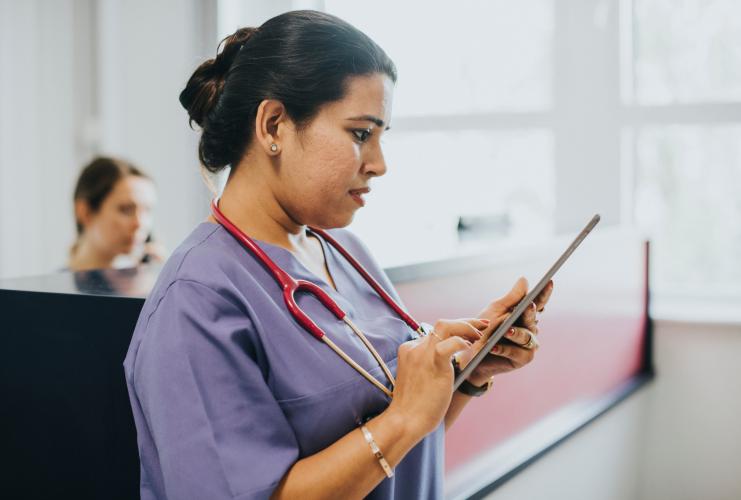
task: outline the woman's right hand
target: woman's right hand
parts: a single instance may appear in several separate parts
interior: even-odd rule
[[[454,370],[451,361],[452,357],[456,352],[467,349],[481,337],[481,332],[489,326],[488,321],[476,319],[460,319],[458,320],[438,320],[434,326],[434,333],[402,344],[398,351],[396,382],[392,402],[386,411],[398,415],[410,430],[421,438],[434,430],[444,418],[452,399]]]

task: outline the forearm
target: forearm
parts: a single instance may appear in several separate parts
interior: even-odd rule
[[[284,477],[271,498],[362,498],[368,495],[386,476],[381,466],[371,450],[359,427],[318,453],[297,461]],[[393,469],[415,445],[422,439],[423,435],[415,431],[403,417],[388,410],[366,424],[378,446]]]
[[[458,391],[456,391],[453,396],[444,420],[445,422],[445,429],[448,430],[453,424],[464,408],[472,398]]]
[[[452,398],[444,419],[446,430],[450,428],[456,420],[467,404],[471,401],[472,397],[465,394],[459,391],[455,391]],[[473,375],[467,380],[475,386],[479,387],[483,386],[489,382],[489,379],[481,376],[482,375]]]

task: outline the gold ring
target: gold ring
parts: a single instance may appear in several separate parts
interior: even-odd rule
[[[535,336],[532,332],[528,331],[529,337],[529,341],[525,344],[520,346],[523,348],[526,349],[531,350],[539,345]]]

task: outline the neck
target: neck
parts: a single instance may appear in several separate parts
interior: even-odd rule
[[[228,218],[242,231],[250,237],[285,248],[290,251],[296,251],[306,245],[306,226],[293,219],[275,197],[269,184],[263,176],[258,175],[260,170],[256,165],[241,165],[229,180],[220,199],[219,207],[223,214]]]
[[[113,261],[116,256],[115,254],[107,254],[94,247],[92,243],[82,235],[79,239],[76,247],[69,261],[69,268],[74,271],[78,271],[96,269],[103,269],[112,267]]]

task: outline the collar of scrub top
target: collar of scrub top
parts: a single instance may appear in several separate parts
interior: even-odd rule
[[[318,325],[300,308],[295,299],[295,294],[300,292],[312,295],[340,320],[344,321],[360,339],[376,360],[393,388],[396,382],[388,367],[360,329],[354,324],[334,300],[322,289],[314,283],[301,279],[295,279],[276,264],[255,242],[228,219],[218,207],[219,198],[214,198],[211,204],[212,213],[215,219],[260,262],[273,277],[282,290],[284,301],[290,313],[299,324],[316,338],[329,346],[332,350],[370,382],[391,398],[393,392],[358,364],[328,337]],[[420,336],[425,336],[431,328],[427,325],[418,323],[406,313],[354,257],[332,237],[320,229],[310,228],[311,231],[319,235],[335,247],[398,316]]]

